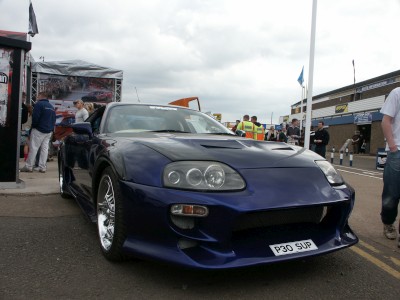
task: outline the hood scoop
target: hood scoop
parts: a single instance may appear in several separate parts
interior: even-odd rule
[[[271,150],[275,151],[276,150],[289,150],[294,151],[294,149],[288,146],[284,147],[272,148]]]
[[[209,141],[201,143],[200,145],[205,148],[210,149],[243,149],[244,147],[244,145],[233,140],[232,141],[226,140],[224,141]]]

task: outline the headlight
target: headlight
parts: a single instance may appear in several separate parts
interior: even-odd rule
[[[168,164],[164,170],[163,177],[164,186],[179,189],[204,190],[223,191],[240,190],[245,187],[245,183],[241,176],[236,171],[224,164],[216,162],[204,161],[181,161]]]
[[[338,185],[342,185],[344,182],[343,178],[342,177],[331,164],[327,161],[315,161],[316,163],[323,172],[325,175],[329,183],[336,186]]]

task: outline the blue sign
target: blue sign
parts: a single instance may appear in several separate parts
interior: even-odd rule
[[[364,113],[354,114],[354,124],[371,124],[372,122],[372,113],[368,112],[366,112]]]

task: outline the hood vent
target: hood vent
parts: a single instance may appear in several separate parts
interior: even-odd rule
[[[270,150],[289,150],[294,151],[294,149],[290,147],[280,147],[278,148],[273,148]]]

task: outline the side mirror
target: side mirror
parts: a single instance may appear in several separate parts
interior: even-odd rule
[[[80,123],[75,123],[71,126],[74,133],[79,134],[85,134],[89,135],[90,139],[92,136],[92,130],[91,123],[89,122],[78,122]]]

